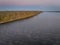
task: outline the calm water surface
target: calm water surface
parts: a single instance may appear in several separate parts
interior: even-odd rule
[[[31,18],[23,20],[19,21],[21,20],[12,22],[9,23],[3,24],[0,25],[0,45],[6,45],[4,44],[9,45],[14,45],[12,44],[18,45],[16,44],[21,45],[59,45],[60,43],[60,12],[44,12],[40,14]],[[28,43],[27,44],[27,42],[28,42]]]

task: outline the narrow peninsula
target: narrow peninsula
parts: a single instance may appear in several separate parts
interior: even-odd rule
[[[42,11],[0,11],[0,24],[9,22],[17,20],[19,20],[27,18],[40,14]]]

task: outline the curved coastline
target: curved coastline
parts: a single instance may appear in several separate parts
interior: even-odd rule
[[[20,20],[32,17],[41,13],[43,12],[41,11],[0,11],[0,24],[6,23],[18,20]]]

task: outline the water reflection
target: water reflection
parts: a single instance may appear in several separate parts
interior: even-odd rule
[[[16,44],[21,45],[19,44],[24,45],[53,45],[51,44],[59,45],[60,41],[59,38],[60,40],[60,13],[48,12],[43,12],[43,13],[33,17],[25,20],[17,21],[9,23],[3,24],[0,25],[0,44],[3,45],[4,42],[4,44],[5,45],[5,44],[7,45],[11,44],[10,45],[14,44],[18,45]],[[8,41],[9,43],[7,43]],[[28,42],[28,43],[27,44],[27,42]]]

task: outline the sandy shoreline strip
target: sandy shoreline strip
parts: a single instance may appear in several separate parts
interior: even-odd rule
[[[41,11],[0,11],[0,24],[9,22],[17,20],[20,20],[31,17],[39,14],[43,12]]]

